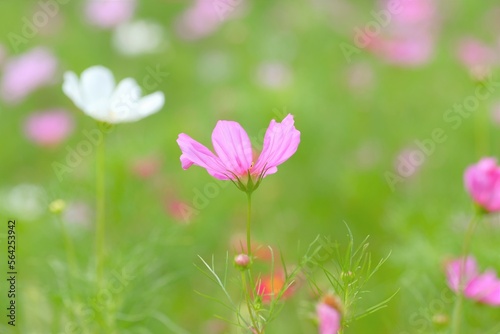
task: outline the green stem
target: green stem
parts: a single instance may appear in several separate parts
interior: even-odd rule
[[[96,241],[95,239],[96,247],[96,255],[97,269],[96,267],[97,281],[102,284],[103,269],[105,258],[105,140],[103,137],[103,142],[97,147],[96,168]]]
[[[247,240],[247,253],[250,259],[251,257],[251,193],[247,193],[248,212],[247,213],[247,224],[246,228]]]
[[[60,214],[57,214],[57,218],[56,219],[58,220],[61,227],[61,231],[63,236],[66,252],[67,261],[70,268],[70,272],[72,276],[76,276],[77,274],[76,255],[74,246],[72,240],[62,219]]]
[[[246,302],[251,324],[258,332],[258,329],[257,324],[253,315],[252,309],[250,301],[250,295],[249,290],[247,286],[245,273],[243,270],[241,273],[242,280],[242,284],[245,291]]]
[[[459,269],[459,276],[458,289],[454,307],[453,310],[451,324],[451,334],[459,334],[461,325],[462,315],[463,299],[463,295],[465,287],[465,282],[463,281],[465,274],[466,261],[470,248],[472,237],[478,220],[478,214],[475,214],[469,223],[465,236],[462,252],[462,263]]]

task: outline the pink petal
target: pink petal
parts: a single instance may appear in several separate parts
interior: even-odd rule
[[[219,179],[224,180],[230,179],[229,173],[219,158],[214,155],[210,150],[184,133],[181,133],[178,137],[177,142],[182,152],[182,154],[180,158],[183,169],[188,169],[192,164],[205,168],[209,174]]]
[[[56,146],[70,135],[74,128],[73,119],[70,114],[62,110],[55,109],[31,114],[26,120],[24,124],[24,131],[26,136],[35,143],[42,146]]]
[[[483,297],[480,302],[494,306],[500,306],[500,281],[497,279],[494,285],[489,292],[487,296]]]
[[[488,297],[498,286],[498,281],[495,272],[491,271],[487,271],[487,272],[472,279],[466,287],[464,291],[464,295],[468,298],[474,299],[479,301],[483,301],[483,299]]]
[[[18,103],[33,91],[51,82],[56,74],[58,62],[54,55],[48,50],[42,47],[38,47],[22,55],[9,59],[5,65],[4,72],[0,85],[0,95],[6,101],[12,103]]]
[[[319,322],[319,334],[336,334],[340,329],[341,323],[340,319],[340,315],[338,311],[332,307],[324,303],[317,304],[316,310]]]
[[[133,16],[136,8],[136,0],[115,0],[111,1],[93,0],[87,0],[85,11],[86,11],[86,18],[90,23],[103,28],[110,28],[128,20]]]
[[[468,284],[471,280],[478,276],[478,272],[477,263],[473,257],[469,256],[466,259],[464,268],[464,263],[462,258],[449,262],[446,269],[447,273],[447,277],[449,288],[458,293],[459,287],[460,277],[462,277],[463,282],[464,286]]]
[[[296,151],[300,142],[300,133],[294,126],[294,121],[293,117],[290,113],[280,124],[273,120],[272,120],[265,134],[263,149],[252,171],[254,175],[263,173],[266,175],[274,173],[278,170],[276,167],[291,157]]]
[[[500,210],[500,168],[496,164],[496,159],[492,158],[483,158],[478,163],[467,168],[464,174],[464,181],[465,187],[474,201],[479,205],[490,212],[496,211]]]
[[[227,170],[230,171],[238,176],[246,175],[252,163],[252,148],[251,143],[247,134],[241,126],[241,125],[236,122],[230,121],[219,121],[213,131],[212,136],[212,140],[215,151]]]

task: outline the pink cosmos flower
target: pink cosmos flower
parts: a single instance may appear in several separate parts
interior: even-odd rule
[[[193,6],[188,9],[185,13],[183,13],[177,21],[177,30],[181,37],[188,40],[195,40],[206,36],[212,33],[222,24],[224,17],[217,10],[217,8],[212,0],[196,0]]]
[[[397,2],[397,10],[391,10],[391,21],[395,24],[408,26],[409,25],[418,25],[427,24],[435,17],[436,13],[436,8],[435,3],[431,0],[406,0]],[[394,0],[387,0],[385,6],[386,10],[390,10],[394,7]]]
[[[87,20],[92,24],[102,28],[112,28],[130,19],[134,14],[136,6],[136,0],[114,0],[110,1],[100,0],[87,0],[85,11]]]
[[[464,179],[465,187],[476,204],[488,212],[500,211],[500,168],[497,164],[495,158],[488,157],[482,159],[476,164],[468,167],[464,174]]]
[[[422,35],[404,36],[403,38],[385,39],[381,45],[380,54],[390,63],[403,66],[417,66],[425,64],[432,58],[434,51],[434,42],[431,36],[426,34],[420,34]]]
[[[30,93],[40,87],[48,83],[53,79],[57,69],[57,60],[51,52],[44,48],[36,48],[28,52],[15,58],[9,59],[5,65],[3,77],[0,84],[0,95],[6,101],[12,103],[18,103]]]
[[[448,263],[446,269],[448,284],[451,290],[458,293],[462,290],[465,297],[479,302],[493,306],[500,306],[500,281],[493,270],[488,270],[482,274],[478,273],[477,263],[473,257],[469,256],[465,260],[462,258],[454,260]],[[460,286],[464,287],[461,290]]]
[[[213,154],[208,148],[183,133],[179,135],[177,141],[182,152],[180,159],[183,169],[187,169],[194,164],[206,169],[209,174],[220,180],[231,180],[242,190],[250,192],[256,189],[265,176],[276,173],[278,166],[290,158],[297,150],[300,140],[300,132],[295,128],[293,116],[289,113],[281,123],[272,120],[266,132],[262,152],[254,164],[252,146],[247,134],[239,123],[231,121],[219,121],[212,133],[212,141],[214,149],[217,155]],[[242,183],[242,179],[246,179],[247,184]]]
[[[73,118],[65,110],[57,110],[44,111],[31,114],[26,120],[24,124],[24,130],[26,137],[35,143],[41,146],[51,147],[56,146],[67,138],[72,133],[74,126]]]
[[[335,307],[329,303],[327,297],[326,299],[320,303],[316,307],[316,312],[318,317],[319,323],[319,334],[337,334],[341,327],[341,315],[339,311]]]
[[[481,80],[488,76],[491,72],[494,66],[498,65],[499,59],[497,55],[497,51],[493,48],[476,39],[468,37],[461,40],[458,46],[457,55],[460,61],[469,71],[474,78]]]

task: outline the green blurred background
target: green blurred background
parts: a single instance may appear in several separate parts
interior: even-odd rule
[[[371,21],[378,4],[370,1],[347,2],[320,0],[232,2],[237,13],[204,38],[184,41],[175,30],[175,21],[193,3],[163,0],[140,0],[133,18],[154,20],[164,27],[164,39],[158,52],[132,57],[121,55],[112,45],[112,31],[88,25],[81,11],[85,1],[70,0],[49,23],[55,26],[14,48],[8,34],[21,32],[24,18],[39,10],[37,1],[0,1],[0,31],[8,59],[40,45],[51,49],[60,62],[52,84],[39,88],[18,104],[0,103],[0,184],[1,198],[0,267],[5,272],[7,219],[17,219],[18,295],[17,327],[12,330],[1,314],[1,333],[100,333],[96,328],[83,331],[64,329],[68,322],[86,325],[73,311],[92,303],[93,231],[95,192],[95,153],[87,157],[59,182],[51,164],[65,161],[68,150],[85,139],[82,131],[96,128],[95,122],[77,109],[61,90],[63,72],[70,69],[78,74],[91,65],[101,64],[111,69],[117,80],[132,76],[141,84],[153,68],[165,73],[151,91],[163,90],[167,99],[162,111],[139,122],[116,126],[106,140],[106,163],[108,276],[129,267],[133,277],[110,299],[119,333],[233,333],[220,325],[214,314],[231,317],[224,308],[196,294],[194,290],[217,296],[221,293],[193,264],[200,264],[197,254],[209,260],[213,254],[221,269],[227,253],[234,255],[231,240],[243,233],[246,216],[246,196],[228,182],[217,182],[201,168],[181,169],[176,138],[182,131],[210,147],[210,134],[218,119],[236,120],[258,143],[271,119],[281,120],[288,112],[293,114],[302,139],[297,153],[264,181],[253,197],[253,238],[261,244],[279,248],[291,266],[317,235],[330,236],[344,246],[347,242],[346,222],[359,242],[368,235],[374,260],[393,253],[368,286],[359,308],[366,308],[399,291],[386,308],[353,324],[346,333],[447,333],[447,327],[435,324],[436,315],[449,315],[452,308],[443,268],[444,259],[460,254],[463,231],[474,209],[463,188],[463,169],[485,155],[499,155],[500,132],[491,114],[491,107],[500,97],[498,86],[456,130],[443,120],[443,113],[475,92],[477,84],[456,57],[456,45],[463,36],[473,36],[493,46],[499,42],[499,26],[491,23],[490,16],[499,11],[496,1],[443,1],[436,4],[440,25],[434,32],[433,57],[418,66],[397,66],[362,48],[348,60],[342,52],[342,42],[353,46],[353,30]],[[56,147],[42,148],[27,140],[23,132],[23,122],[31,112],[56,107],[66,108],[76,120],[73,135]],[[269,326],[268,333],[316,333],[311,317],[315,301],[305,285],[286,302],[282,314]],[[447,136],[411,177],[402,177],[392,190],[385,173],[396,173],[399,153],[430,137],[435,128],[442,128]],[[68,203],[80,203],[84,214],[79,224],[66,224],[76,249],[79,275],[70,275],[59,222],[47,209],[50,202],[60,197]],[[500,268],[498,219],[493,218],[480,225],[471,247],[482,268]],[[499,333],[500,312],[467,302],[465,333]],[[191,207],[210,186],[217,192],[187,222],[174,212],[179,202]],[[280,64],[286,81],[276,87],[264,84],[258,70],[266,63]],[[159,168],[149,177],[138,177],[133,168],[140,159],[152,159]],[[39,187],[35,199],[22,194],[12,206],[12,189],[24,183]],[[1,309],[5,309],[5,279],[0,279]],[[44,208],[31,216],[26,205]]]

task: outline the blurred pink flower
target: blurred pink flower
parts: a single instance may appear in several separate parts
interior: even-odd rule
[[[206,147],[182,132],[177,140],[182,152],[181,158],[182,168],[187,169],[194,164],[205,168],[210,175],[221,180],[233,180],[241,190],[252,192],[257,188],[262,178],[277,172],[277,166],[289,159],[297,150],[300,140],[300,132],[295,128],[293,116],[289,113],[281,123],[272,120],[266,132],[262,152],[254,164],[253,159],[252,145],[247,134],[239,123],[231,121],[219,121],[212,133],[212,141],[217,157]],[[243,184],[240,178],[247,178],[247,184]]]
[[[488,270],[482,274],[479,274],[476,261],[473,257],[470,256],[465,259],[461,258],[449,262],[446,267],[447,279],[450,289],[457,293],[458,293],[462,290],[465,297],[479,302],[493,306],[500,306],[500,281],[497,277],[495,272],[491,270]]]
[[[499,58],[495,49],[474,38],[467,37],[461,40],[459,43],[457,50],[457,56],[460,61],[469,71],[474,78],[481,80],[488,76],[492,70],[498,63]]]
[[[6,101],[12,103],[18,103],[30,93],[38,88],[51,82],[55,75],[57,68],[58,61],[49,50],[40,47],[32,50],[24,54],[14,58],[9,59],[5,65],[3,77],[0,86],[0,93],[2,98]]]
[[[207,36],[217,30],[220,25],[227,19],[229,14],[236,8],[237,4],[230,6],[230,2],[226,2],[217,0],[196,0],[193,5],[182,14],[178,19],[176,23],[176,28],[179,36],[187,40],[196,40]]]
[[[33,113],[26,118],[24,125],[24,131],[27,138],[39,145],[49,147],[56,146],[67,138],[72,132],[74,128],[74,124],[72,116],[64,110],[54,109],[56,110],[51,110]]]
[[[422,34],[410,35],[384,39],[376,39],[373,45],[374,52],[391,64],[403,66],[418,66],[428,63],[431,59],[434,53],[435,44],[433,39],[430,35]]]
[[[159,157],[155,156],[146,156],[148,157],[143,157],[136,160],[132,163],[132,171],[135,176],[145,179],[149,178],[158,172],[161,165],[161,161]]]
[[[398,1],[388,0],[383,2],[382,9],[378,12],[374,12],[378,29],[374,32],[369,30],[367,25],[364,30],[359,31],[355,37],[356,45],[367,48],[377,55],[391,64],[406,67],[412,67],[424,65],[431,60],[435,49],[437,31],[436,30],[438,22],[437,11],[435,2],[431,0],[412,0]]]
[[[391,19],[393,23],[406,26],[411,25],[423,25],[432,21],[436,14],[435,4],[433,0],[412,0],[396,1],[397,7],[394,7],[395,0],[387,0],[385,6],[386,9],[391,10],[393,7],[398,9],[391,11]]]
[[[319,325],[319,334],[336,334],[341,328],[341,315],[336,306],[329,300],[332,300],[332,297],[328,296],[316,306],[316,312],[318,317]]]
[[[185,202],[175,198],[169,197],[164,200],[164,208],[167,214],[172,218],[178,222],[187,225],[191,223],[193,214],[195,214],[194,208],[192,208]]]
[[[136,8],[136,0],[87,0],[85,10],[87,21],[92,24],[102,28],[112,28],[132,18]]]
[[[488,158],[482,158],[478,163],[467,168],[464,174],[464,181],[466,190],[467,190],[475,203],[488,212],[500,211],[500,167],[498,166],[495,158],[486,157]]]

